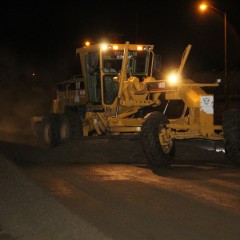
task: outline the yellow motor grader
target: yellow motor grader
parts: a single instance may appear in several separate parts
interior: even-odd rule
[[[38,124],[42,144],[47,147],[53,147],[74,138],[101,135],[113,136],[132,135],[139,135],[145,155],[150,165],[157,166],[168,166],[173,160],[176,139],[191,139],[198,138],[216,140],[224,140],[227,159],[238,162],[240,158],[240,112],[236,110],[229,110],[224,114],[223,125],[214,125],[214,96],[203,90],[204,87],[217,87],[220,83],[197,83],[190,79],[182,77],[184,67],[192,46],[188,45],[183,53],[180,65],[174,76],[160,80],[153,78],[153,70],[156,65],[153,45],[143,44],[132,44],[125,42],[124,44],[100,43],[76,49],[76,54],[80,60],[82,76],[76,76],[70,80],[59,82],[57,86],[56,97],[53,101],[50,113],[46,116],[37,116],[30,119],[34,130]],[[176,118],[167,118],[166,111],[170,101],[181,101],[183,105],[181,115]],[[162,99],[167,103],[161,112]]]

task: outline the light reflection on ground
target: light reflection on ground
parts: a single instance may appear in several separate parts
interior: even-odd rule
[[[240,196],[236,196],[233,190],[240,192],[240,185],[236,182],[226,178],[226,174],[221,172],[224,169],[229,169],[228,176],[233,176],[239,180],[240,180],[240,176],[236,177],[235,171],[231,166],[225,165],[199,165],[201,166],[193,165],[173,165],[169,170],[163,169],[163,175],[150,174],[152,170],[136,166],[116,165],[105,166],[96,166],[91,169],[95,174],[91,177],[97,178],[100,181],[126,181],[141,182],[145,184],[149,184],[162,189],[186,194],[190,194],[200,200],[211,202],[217,205],[236,209],[240,212]],[[214,172],[214,177],[207,177],[208,171]],[[194,179],[196,174],[198,175],[198,179]],[[199,171],[202,176],[199,179]]]

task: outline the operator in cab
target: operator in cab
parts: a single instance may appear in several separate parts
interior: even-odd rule
[[[110,60],[109,62],[108,60],[105,64],[103,71],[106,73],[116,73],[117,71],[113,68],[112,67]]]

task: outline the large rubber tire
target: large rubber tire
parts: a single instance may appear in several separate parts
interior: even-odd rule
[[[72,139],[79,137],[83,135],[82,124],[80,117],[80,115],[74,112],[68,112],[60,117],[59,136],[61,144],[62,143],[64,143]]]
[[[174,160],[175,148],[175,143],[174,139],[170,138],[170,135],[165,135],[169,137],[169,140],[167,145],[162,144],[160,139],[159,134],[167,130],[166,125],[169,122],[166,116],[160,112],[156,111],[155,111],[148,114],[142,126],[141,135],[141,140],[144,152],[150,167],[166,167],[170,165],[173,161]]]
[[[61,143],[63,143],[67,142],[70,138],[72,134],[71,130],[70,121],[68,117],[64,114],[65,115],[60,116],[59,125],[59,138]]]
[[[40,136],[41,146],[44,148],[49,148],[57,146],[59,142],[59,116],[56,114],[51,114],[49,115],[44,117],[41,125],[41,129]]]
[[[240,164],[240,109],[232,109],[224,112],[223,117],[223,130],[224,136],[225,152],[226,160],[231,161],[235,164]]]

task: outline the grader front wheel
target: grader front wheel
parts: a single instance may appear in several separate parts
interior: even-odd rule
[[[226,160],[231,161],[235,164],[240,164],[240,110],[238,109],[231,109],[226,111],[225,111],[223,115],[223,130],[224,134],[225,152]]]
[[[58,144],[59,138],[58,134],[59,122],[59,118],[58,116],[54,114],[50,114],[49,116],[45,116],[43,119],[41,126],[40,136],[41,146],[44,148],[49,148],[54,147]]]
[[[141,135],[141,140],[145,155],[150,166],[157,167],[165,167],[170,165],[173,160],[175,149],[175,143],[174,139],[172,139],[168,129],[166,125],[168,121],[167,117],[163,114],[159,112],[152,112],[147,115],[145,120],[142,126]]]

